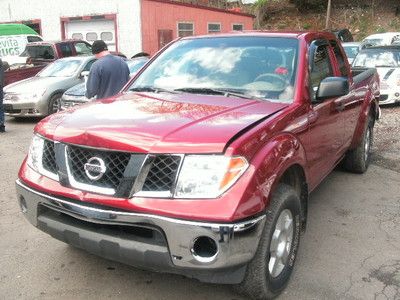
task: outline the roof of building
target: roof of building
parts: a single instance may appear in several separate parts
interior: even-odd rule
[[[182,6],[194,8],[207,10],[237,15],[248,17],[255,18],[255,16],[251,14],[236,11],[206,6],[202,5],[180,2],[169,0],[144,0],[146,1],[150,1],[164,3],[169,4]]]

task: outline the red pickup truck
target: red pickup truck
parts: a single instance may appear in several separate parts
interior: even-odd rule
[[[66,40],[62,41],[56,41],[52,42],[46,41],[28,43],[24,51],[20,56],[24,63],[20,66],[12,67],[5,72],[5,85],[31,77],[35,75],[48,64],[60,58],[79,55],[91,55],[91,45],[85,41],[79,40]]]
[[[379,83],[375,68],[353,74],[340,43],[331,32],[248,32],[184,38],[172,43],[152,59],[117,96],[72,108],[46,118],[36,126],[28,156],[22,164],[16,184],[19,203],[22,211],[30,223],[60,240],[104,257],[149,270],[182,274],[206,282],[235,284],[239,291],[255,299],[272,298],[284,289],[292,273],[302,231],[306,228],[308,196],[342,159],[348,171],[361,173],[366,171],[369,163],[374,124],[380,114],[378,103]]]

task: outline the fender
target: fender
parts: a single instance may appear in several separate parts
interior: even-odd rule
[[[361,141],[369,116],[372,111],[374,119],[375,120],[379,119],[380,112],[379,109],[379,105],[373,93],[370,89],[365,96],[361,109],[356,128],[354,132],[352,141],[349,149],[353,149],[357,147],[357,146]]]
[[[256,197],[251,197],[252,199],[257,198],[260,202],[257,206],[262,213],[269,204],[271,193],[276,187],[285,171],[292,166],[299,165],[303,170],[307,181],[306,156],[305,151],[301,143],[293,134],[284,132],[271,138],[256,154],[251,161],[251,165],[255,166],[256,171],[250,184],[249,189],[255,191]],[[241,207],[249,207],[244,203],[238,206],[239,211]],[[242,212],[237,211],[237,215],[242,215]],[[243,202],[247,200],[242,199]]]

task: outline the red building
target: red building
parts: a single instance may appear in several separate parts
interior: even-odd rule
[[[62,1],[46,0],[27,0],[22,10],[20,1],[10,0],[2,0],[8,9],[0,10],[0,23],[24,23],[38,31],[45,40],[55,40],[72,38],[85,40],[91,43],[97,39],[103,39],[108,45],[110,50],[120,51],[129,57],[139,52],[143,51],[153,54],[166,44],[177,37],[222,32],[229,32],[233,30],[253,30],[253,20],[254,16],[236,11],[229,11],[205,6],[188,4],[169,0],[109,0],[68,0],[68,5]],[[206,4],[208,0],[198,0]]]
[[[165,45],[174,39],[180,37],[194,35],[200,35],[212,33],[224,33],[236,30],[249,30],[253,29],[253,15],[243,13],[235,11],[231,11],[203,6],[189,4],[164,0],[141,0],[141,15],[142,47],[143,51],[153,54]]]

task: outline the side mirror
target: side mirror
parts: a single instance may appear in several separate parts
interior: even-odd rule
[[[329,98],[333,98],[343,96],[348,94],[349,92],[349,85],[348,81],[346,77],[328,77],[324,79],[320,82],[317,92],[316,97],[317,102],[318,101],[322,101]]]
[[[89,75],[89,71],[82,71],[80,74],[80,78],[83,78],[86,84]]]

